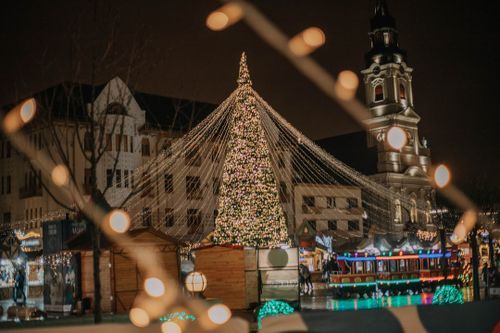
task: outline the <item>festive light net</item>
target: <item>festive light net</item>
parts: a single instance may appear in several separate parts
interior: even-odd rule
[[[228,243],[248,246],[273,247],[285,243],[310,220],[324,220],[328,225],[324,228],[343,237],[350,237],[349,231],[360,236],[366,235],[375,225],[378,231],[391,231],[391,210],[396,200],[404,207],[410,207],[412,203],[408,197],[393,191],[351,168],[326,152],[289,123],[253,89],[244,53],[241,60],[237,89],[215,110],[197,126],[183,137],[174,140],[154,159],[135,170],[136,190],[125,206],[132,217],[134,228],[150,225],[181,241],[199,242],[213,231],[212,240],[216,243]],[[349,220],[347,228],[327,221],[334,218],[338,220]]]

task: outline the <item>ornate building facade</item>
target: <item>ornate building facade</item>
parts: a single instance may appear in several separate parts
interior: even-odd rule
[[[399,45],[395,20],[390,14],[384,0],[376,2],[375,14],[371,21],[371,30],[369,34],[371,49],[365,54],[366,68],[362,71],[365,88],[366,102],[372,117],[366,121],[370,135],[367,135],[368,147],[375,147],[377,154],[377,172],[370,177],[396,191],[410,196],[410,205],[404,205],[397,198],[389,204],[390,217],[392,230],[398,232],[403,231],[405,223],[431,224],[432,220],[430,215],[434,198],[434,192],[427,176],[431,162],[429,149],[425,139],[419,138],[418,125],[421,119],[419,115],[415,112],[412,79],[413,68],[408,65],[406,52]],[[388,145],[387,133],[394,126],[401,128],[406,136],[406,143],[399,151]]]

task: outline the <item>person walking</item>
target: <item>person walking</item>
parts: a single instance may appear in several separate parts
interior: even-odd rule
[[[305,285],[307,288],[307,294],[312,294],[313,288],[311,277],[311,273],[308,268],[307,266],[303,265],[303,273]]]
[[[15,302],[17,303],[19,296],[23,297],[22,305],[26,303],[26,295],[24,291],[25,283],[25,278],[24,274],[20,268],[17,272],[15,283]]]

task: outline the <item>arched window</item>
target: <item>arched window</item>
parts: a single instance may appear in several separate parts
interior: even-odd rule
[[[106,109],[106,113],[109,114],[126,115],[127,113],[126,109],[125,108],[122,104],[114,102],[108,105]]]
[[[398,223],[402,223],[402,214],[401,203],[399,199],[396,199],[395,202],[395,222]]]
[[[374,89],[374,101],[377,102],[384,100],[384,96],[383,85],[381,84],[377,84]]]
[[[143,156],[150,156],[150,143],[148,138],[143,138],[141,143],[142,155]]]
[[[399,94],[400,100],[406,100],[406,89],[404,84],[402,83],[400,83],[399,86]]]

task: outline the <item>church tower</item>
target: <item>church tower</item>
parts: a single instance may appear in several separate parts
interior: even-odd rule
[[[391,230],[398,233],[403,231],[406,223],[415,223],[423,225],[431,223],[430,211],[434,193],[426,175],[430,164],[430,151],[425,140],[421,140],[418,133],[418,124],[421,117],[415,112],[412,85],[412,68],[408,66],[406,53],[399,45],[395,19],[390,15],[386,2],[382,0],[377,0],[374,15],[370,22],[371,30],[369,34],[371,48],[365,55],[366,69],[362,70],[366,92],[366,103],[372,117],[367,120],[368,130],[372,135],[368,135],[368,147],[374,147],[378,153],[377,164],[377,173],[371,176],[377,181],[398,192],[407,194],[410,198],[410,205],[403,204],[396,199],[389,204]],[[406,140],[406,144],[399,150],[392,148],[388,143],[388,133],[394,126]]]

